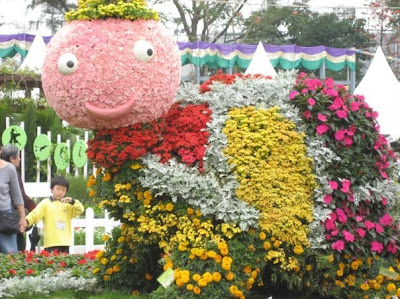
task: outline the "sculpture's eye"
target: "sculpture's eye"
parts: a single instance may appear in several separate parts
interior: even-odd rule
[[[154,55],[154,50],[152,44],[144,40],[138,40],[134,45],[133,51],[136,59],[141,62],[150,62]]]
[[[70,53],[66,53],[61,56],[58,61],[58,68],[59,72],[65,75],[67,75],[73,73],[77,70],[78,64],[78,60],[75,55]]]

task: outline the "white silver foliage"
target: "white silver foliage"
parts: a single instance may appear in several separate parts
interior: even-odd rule
[[[32,276],[20,278],[16,277],[4,279],[6,278],[0,279],[0,297],[13,297],[17,295],[25,293],[29,295],[38,294],[47,295],[52,292],[69,289],[91,291],[95,289],[97,279],[93,278],[90,279],[81,277],[80,278],[72,277],[70,270],[54,273],[46,273],[36,276]]]
[[[143,162],[146,167],[140,171],[145,175],[140,180],[142,186],[151,190],[155,197],[163,195],[170,196],[173,202],[180,200],[187,202],[190,205],[201,210],[204,215],[213,215],[218,219],[228,223],[236,223],[244,230],[257,226],[258,222],[259,214],[257,210],[246,203],[237,198],[235,194],[235,188],[230,181],[225,181],[221,183],[217,177],[212,173],[208,174],[201,174],[197,169],[189,167],[172,159],[166,163],[159,163],[159,158],[153,155],[149,155],[143,158]]]

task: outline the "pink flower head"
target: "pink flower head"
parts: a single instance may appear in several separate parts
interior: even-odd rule
[[[345,178],[342,182],[342,186],[341,191],[345,193],[349,193],[350,188],[351,184],[351,181],[346,179]]]
[[[336,226],[333,220],[331,219],[329,219],[325,221],[325,229],[329,231],[332,230],[333,230],[337,227]]]
[[[377,224],[376,222],[375,227],[376,232],[380,234],[384,231],[382,227],[378,222]]]
[[[383,226],[385,227],[391,225],[392,221],[392,220],[391,216],[387,213],[386,213],[379,219],[379,223]]]
[[[335,181],[329,181],[330,188],[333,190],[337,190],[338,186],[338,183]]]
[[[330,110],[338,110],[342,107],[344,103],[342,99],[343,98],[337,97],[336,97],[333,102],[329,107]]]
[[[309,98],[307,99],[308,105],[313,106],[314,106],[316,102],[315,101],[313,98]]]
[[[305,110],[303,114],[304,116],[308,121],[310,119],[312,114],[311,115],[311,111],[307,110],[306,111]]]
[[[398,246],[394,243],[393,242],[389,242],[389,243],[387,247],[387,251],[393,254],[395,254],[397,251],[398,250]]]
[[[329,205],[329,204],[332,202],[333,198],[331,194],[328,194],[324,196],[324,200],[325,204]]]
[[[358,111],[360,107],[361,103],[362,102],[351,102],[351,105],[350,110],[353,111]]]
[[[327,116],[323,114],[320,113],[319,112],[317,117],[319,121],[320,119],[321,122],[325,122],[327,120]]]
[[[380,114],[376,111],[373,111],[372,116],[373,119],[376,119],[379,115]]]
[[[353,143],[353,139],[348,137],[345,137],[344,140],[345,145],[348,146],[352,145]]]
[[[343,119],[347,117],[348,115],[347,111],[343,110],[337,110],[336,113],[337,117],[341,119]]]
[[[337,236],[339,232],[338,229],[336,229],[332,231],[331,234],[333,236]]]
[[[319,125],[316,127],[316,131],[318,135],[322,135],[328,131],[329,130],[329,126],[324,123],[324,124]]]
[[[321,87],[322,86],[322,82],[318,79],[309,78],[308,80],[307,78],[305,83],[310,90],[314,90],[318,87]]]
[[[349,202],[354,202],[354,198],[352,194],[349,194],[347,199],[348,199]]]
[[[329,89],[332,89],[334,85],[334,80],[331,78],[327,78],[326,80],[325,78],[324,84],[325,82],[325,86]]]
[[[331,248],[334,250],[338,251],[342,251],[344,248],[344,242],[341,240],[337,240],[337,241],[332,244],[331,243]]]
[[[338,217],[338,221],[341,223],[346,223],[347,221],[347,217],[342,209],[338,208],[335,209],[337,210],[335,210]]]
[[[376,252],[381,253],[383,249],[384,248],[382,243],[376,241],[372,241],[371,244],[371,251],[375,251]]]
[[[354,235],[347,231],[348,230],[343,230],[342,233],[344,237],[347,242],[353,242],[354,240]]]
[[[335,140],[340,141],[344,139],[345,138],[346,130],[345,130],[339,129],[341,130],[336,131],[334,135],[335,136]]]
[[[388,203],[387,200],[385,197],[382,197],[381,201],[382,199],[382,203],[385,207]]]
[[[357,228],[357,232],[358,234],[361,238],[365,237],[366,233],[364,229],[362,228]]]
[[[368,220],[365,221],[365,228],[366,226],[367,230],[370,230],[374,228],[375,227],[375,223],[372,222]]]
[[[289,99],[291,100],[295,99],[295,97],[300,93],[298,91],[294,90],[292,90],[289,95]]]

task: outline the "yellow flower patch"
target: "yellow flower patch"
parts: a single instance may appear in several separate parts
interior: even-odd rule
[[[235,108],[231,110],[223,132],[227,135],[228,145],[224,152],[229,158],[228,162],[234,166],[234,172],[240,185],[236,192],[238,197],[256,207],[261,211],[260,226],[264,231],[271,234],[280,240],[291,245],[300,244],[307,246],[308,225],[312,220],[312,203],[311,198],[313,191],[317,186],[312,167],[312,159],[306,156],[306,146],[304,142],[304,135],[296,132],[294,124],[279,113],[279,108],[275,107],[265,110],[251,107]]]

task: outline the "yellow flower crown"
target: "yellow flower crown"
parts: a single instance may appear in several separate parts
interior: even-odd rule
[[[78,0],[78,8],[74,11],[70,11],[65,14],[66,21],[79,20],[88,20],[99,19],[116,18],[133,20],[142,19],[147,20],[151,19],[159,21],[159,16],[157,12],[151,9],[147,8],[147,3],[143,0],[117,0],[119,1],[111,0]]]

